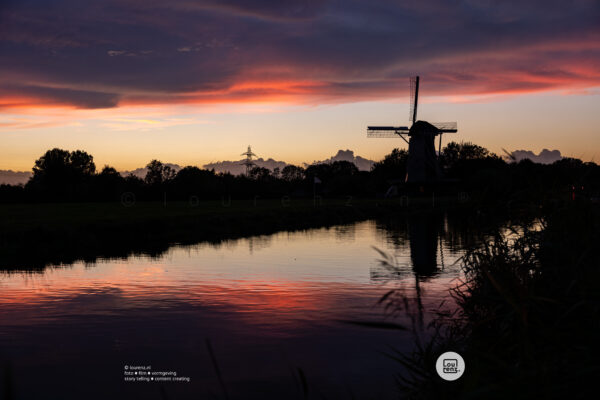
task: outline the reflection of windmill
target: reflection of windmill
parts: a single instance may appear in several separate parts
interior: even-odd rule
[[[249,175],[250,170],[256,165],[254,162],[252,157],[256,157],[256,153],[255,155],[251,150],[251,146],[249,144],[247,151],[247,152],[240,154],[246,156],[246,159],[240,164],[246,166],[246,175]]]
[[[410,114],[409,118],[412,124],[410,128],[405,126],[368,126],[367,133],[367,137],[400,137],[409,144],[409,155],[408,160],[406,182],[418,182],[437,181],[441,176],[441,171],[438,164],[435,149],[434,138],[439,135],[439,152],[441,152],[441,141],[443,133],[452,133],[457,132],[457,125],[455,122],[443,123],[432,123],[417,120],[417,112],[419,89],[419,76],[411,78],[410,95],[411,102],[410,107]],[[405,135],[409,137],[408,141]]]

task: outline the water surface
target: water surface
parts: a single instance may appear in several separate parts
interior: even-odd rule
[[[390,289],[402,286],[413,292],[418,287],[425,312],[448,296],[448,289],[460,274],[455,262],[462,252],[443,217],[425,217],[388,224],[372,221],[298,232],[286,232],[223,242],[219,245],[174,246],[158,257],[134,256],[120,260],[101,259],[93,264],[83,263],[47,268],[41,273],[1,273],[0,278],[0,360],[15,398],[35,399],[126,398],[302,398],[305,380],[309,397],[395,398],[394,376],[401,367],[387,356],[391,348],[408,351],[413,343],[411,333],[361,327],[343,321],[382,321],[387,317],[377,301]],[[190,383],[124,382],[124,365],[148,365],[155,371],[174,371],[190,379]],[[374,246],[396,256],[398,268],[392,272],[380,266]],[[215,360],[223,383],[216,372]],[[207,340],[214,354],[211,358]],[[406,323],[401,317],[394,322]]]

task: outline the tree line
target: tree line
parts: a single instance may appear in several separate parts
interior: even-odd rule
[[[352,162],[344,161],[311,165],[305,168],[293,165],[273,170],[261,167],[252,168],[248,174],[235,176],[229,173],[221,173],[192,166],[187,166],[177,171],[158,160],[149,161],[144,179],[131,174],[124,176],[108,164],[98,171],[91,155],[82,150],[70,151],[55,148],[48,151],[35,161],[32,176],[25,185],[0,185],[0,202],[119,201],[124,193],[133,193],[138,200],[161,200],[166,196],[172,200],[189,200],[192,196],[199,200],[222,199],[225,195],[232,198],[273,197],[285,196],[298,197],[309,197],[314,195],[331,196],[382,197],[392,183],[401,183],[406,175],[408,152],[402,149],[395,149],[374,165],[370,171],[360,171]],[[426,190],[460,190],[475,194],[481,199],[486,201],[519,199],[524,200],[560,194],[597,197],[600,189],[600,168],[597,164],[567,157],[548,165],[535,163],[527,159],[516,162],[504,159],[482,147],[471,143],[450,142],[439,155],[439,161],[445,177],[445,184]]]

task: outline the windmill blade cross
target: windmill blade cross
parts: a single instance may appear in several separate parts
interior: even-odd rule
[[[457,133],[457,122],[438,122],[418,121],[417,116],[419,89],[419,76],[410,78],[410,112],[409,119],[411,123],[410,128],[406,126],[367,126],[367,138],[401,138],[409,145],[408,150],[409,155],[406,169],[405,182],[410,183],[437,182],[443,177],[438,160],[442,153],[442,137],[444,133]],[[436,157],[435,139],[438,139],[438,148]]]

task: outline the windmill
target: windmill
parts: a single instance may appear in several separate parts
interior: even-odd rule
[[[417,120],[417,113],[419,90],[419,76],[410,78],[410,112],[409,119],[411,123],[410,128],[406,126],[368,126],[367,131],[367,136],[382,138],[401,137],[409,146],[409,153],[407,167],[407,173],[405,182],[410,183],[420,182],[419,183],[436,181],[441,178],[441,171],[437,159],[435,149],[435,137],[439,135],[439,145],[438,156],[441,152],[442,133],[453,133],[457,132],[457,122],[433,123]]]
[[[247,150],[246,152],[241,154],[246,156],[246,159],[240,164],[246,166],[246,175],[249,175],[251,169],[256,165],[253,160],[252,157],[256,157],[256,154],[252,153],[251,146],[249,145]]]

